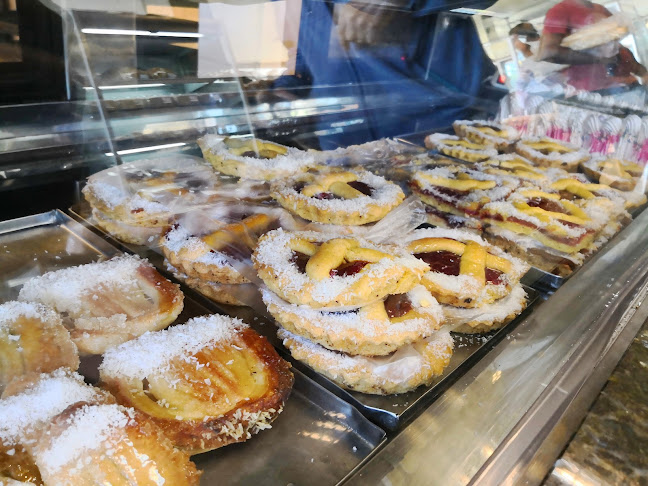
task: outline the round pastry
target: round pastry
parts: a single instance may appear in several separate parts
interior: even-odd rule
[[[430,149],[434,149],[447,156],[449,156],[469,162],[480,162],[497,155],[497,150],[487,145],[476,143],[451,135],[440,133],[436,133],[427,136],[425,139],[425,146]]]
[[[220,283],[187,276],[183,274],[169,264],[168,268],[177,279],[183,282],[188,286],[214,301],[222,304],[238,306],[247,306],[253,295],[258,296],[257,287],[253,284],[222,284]],[[243,297],[250,296],[250,299]]]
[[[450,166],[415,172],[410,185],[412,190],[425,204],[429,205],[442,212],[464,217],[474,218],[479,216],[480,209],[485,203],[503,200],[520,184],[513,177],[487,174],[475,169],[462,166]]]
[[[269,342],[237,319],[218,315],[192,318],[185,324],[155,333],[150,333],[108,351],[100,367],[101,382],[122,404],[139,410],[160,426],[176,447],[194,454],[218,448],[231,443],[244,441],[260,431],[269,428],[271,423],[280,413],[292,387],[293,379],[289,364],[280,358]]]
[[[198,486],[200,474],[187,454],[174,448],[169,439],[165,437],[161,430],[136,411],[114,404],[88,404],[80,403],[70,407],[55,418],[33,449],[33,456],[39,468],[44,484],[67,486],[134,484],[141,486],[158,486],[162,484],[171,484],[181,486]]]
[[[422,385],[428,385],[437,377],[441,375],[450,362],[453,350],[453,340],[448,331],[438,331],[431,336],[400,348],[389,356],[380,357],[352,356],[327,349],[280,328],[278,334],[295,359],[301,361],[346,389],[364,393],[381,395],[403,393],[414,390]]]
[[[184,206],[203,203],[216,193],[216,188],[219,184],[218,178],[211,168],[198,158],[184,157],[182,158],[167,158],[149,159],[110,168],[92,175],[83,190],[83,194],[93,208],[101,212],[102,219],[109,219],[132,225],[138,225],[157,228],[168,225],[180,208],[180,200]]]
[[[197,141],[205,158],[217,171],[245,179],[272,180],[279,178],[288,177],[305,170],[315,164],[314,155],[309,152],[263,140],[248,138],[226,138],[216,135],[207,135]]]
[[[0,305],[0,374],[0,393],[11,380],[28,373],[33,372],[50,372],[60,367],[67,367],[75,371],[79,366],[79,360],[78,351],[60,317],[54,310],[44,305],[35,303],[10,301]]]
[[[515,146],[515,152],[542,167],[554,167],[561,168],[570,172],[576,172],[580,163],[587,161],[591,157],[588,153],[577,146],[566,142],[544,137],[538,138],[528,138],[520,140]]]
[[[503,151],[509,149],[512,144],[518,139],[518,133],[513,128],[490,121],[478,120],[471,121],[465,120],[458,120],[453,123],[453,127],[457,135],[470,141],[477,144],[495,147],[498,150]]]
[[[453,332],[469,334],[480,333],[484,333],[499,329],[505,325],[517,316],[526,308],[527,302],[527,295],[523,288],[520,284],[516,284],[508,295],[492,303],[476,308],[463,308],[446,305],[442,306],[445,321],[444,324],[448,326]]]
[[[408,250],[416,257],[428,265],[428,272],[423,276],[422,283],[439,302],[457,307],[474,308],[489,304],[508,295],[528,269],[528,265],[516,258],[510,256],[498,248],[491,245],[473,233],[456,229],[435,228],[415,230],[408,238]]]
[[[157,241],[169,224],[168,220],[162,220],[159,225],[155,226],[135,225],[112,219],[97,209],[92,209],[92,216],[97,225],[111,235],[121,241],[128,243],[139,245],[149,245]]]
[[[256,245],[256,240],[259,235],[279,225],[281,219],[285,224],[283,211],[249,206],[222,206],[199,212],[192,212],[173,226],[160,240],[161,249],[169,262],[182,273],[192,278],[225,284],[234,284],[249,283],[249,280],[239,273],[230,263],[231,259],[241,260],[249,256]]]
[[[183,309],[183,295],[178,286],[163,278],[147,261],[131,255],[122,255],[107,261],[99,262],[57,270],[28,280],[20,291],[19,300],[43,303],[54,308],[58,312],[65,315],[64,322],[81,354],[101,354],[107,349],[147,332],[165,328],[174,321]]]
[[[476,167],[485,173],[498,176],[511,177],[524,181],[535,182],[541,182],[546,180],[547,176],[543,171],[536,167],[528,160],[518,154],[504,154],[492,158],[478,164]],[[565,176],[568,173],[564,172]]]
[[[643,167],[635,162],[613,158],[599,157],[595,157],[585,162],[581,163],[581,168],[588,178],[595,182],[601,183],[622,191],[633,191],[643,174]]]
[[[365,306],[343,311],[329,311],[290,304],[280,299],[274,294],[266,289],[262,291],[263,299],[269,311],[281,326],[290,332],[301,336],[326,348],[354,355],[377,356],[388,355],[403,346],[427,337],[440,328],[442,321],[442,313],[436,301],[423,286],[418,285],[407,293],[389,296],[385,299]]]
[[[310,306],[314,308],[348,306],[361,306],[386,297],[387,295],[405,293],[418,283],[427,266],[401,249],[391,246],[377,245],[365,240],[350,238],[337,238],[314,232],[287,232],[278,228],[261,237],[252,259],[259,276],[271,291],[290,303]]]
[[[390,211],[401,203],[405,196],[399,186],[367,171],[349,171],[328,170],[320,172],[311,172],[289,179],[278,181],[271,187],[271,195],[285,208],[310,221],[339,225],[359,225],[375,222],[381,219]]]

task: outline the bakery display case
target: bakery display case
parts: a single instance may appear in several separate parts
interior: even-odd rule
[[[512,27],[529,23],[556,35],[556,10],[580,1],[528,3],[279,0],[270,2],[47,2],[41,4],[62,46],[61,100],[46,92],[39,102],[0,105],[0,198],[5,202],[0,220],[0,407],[8,418],[0,427],[0,484],[84,484],[91,476],[111,483],[120,474],[139,484],[420,484],[542,484],[648,315],[647,193],[648,131],[646,106],[647,14],[640,2],[607,5],[599,20],[568,28],[560,47],[540,69],[518,57],[515,49],[531,48],[533,32]],[[569,70],[587,63],[559,64],[566,51],[606,61],[602,71],[615,80],[603,90],[575,87]],[[627,54],[635,61],[610,65]]]

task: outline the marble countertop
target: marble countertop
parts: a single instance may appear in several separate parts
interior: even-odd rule
[[[580,486],[609,485],[620,485],[629,486],[648,485],[648,321],[641,329],[624,355],[593,405],[585,419],[545,482],[543,486],[555,486],[576,485]]]

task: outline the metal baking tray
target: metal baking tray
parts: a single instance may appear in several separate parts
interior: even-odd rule
[[[185,292],[208,307],[214,306],[228,314],[241,319],[267,338],[279,351],[287,359],[297,368],[329,390],[352,405],[381,427],[391,430],[395,430],[414,417],[423,407],[427,406],[518,324],[531,310],[537,301],[540,294],[534,289],[525,286],[528,297],[527,309],[519,316],[500,330],[480,336],[466,337],[455,333],[455,351],[448,366],[441,377],[437,378],[430,386],[420,387],[416,390],[405,394],[381,396],[346,391],[327,378],[321,375],[302,363],[293,359],[277,337],[274,320],[268,314],[260,299],[253,308],[216,304],[189,289]],[[163,257],[148,247],[125,244],[125,248],[146,257],[164,273]],[[89,209],[83,204],[71,208],[76,217],[83,218],[84,224],[91,225],[92,221],[88,219]],[[94,230],[106,235],[100,228]]]
[[[343,481],[385,441],[385,432],[371,422],[349,404],[302,374],[299,370],[295,370],[295,386],[283,412],[273,424],[272,429],[264,431],[247,442],[233,445],[192,457],[203,472],[201,484],[229,483],[246,485],[269,484],[311,484],[331,485]],[[0,302],[16,298],[20,289],[25,281],[48,271],[91,262],[110,257],[121,253],[115,246],[58,210],[0,223],[0,267],[3,271],[0,280]],[[193,298],[189,291],[185,296],[185,307],[177,322],[181,323],[192,317],[213,313],[214,305],[207,307]],[[82,359],[80,370],[89,382],[97,381],[97,367],[101,357]]]

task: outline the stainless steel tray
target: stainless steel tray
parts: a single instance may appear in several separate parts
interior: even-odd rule
[[[204,470],[201,484],[275,484],[284,486],[289,483],[331,485],[342,481],[385,441],[385,433],[350,405],[305,376],[299,370],[295,370],[295,386],[283,412],[273,424],[273,428],[259,434],[246,443],[236,444],[194,457],[200,469]],[[0,223],[0,302],[16,298],[23,282],[48,271],[91,262],[119,254],[119,250],[108,241],[58,210]],[[187,293],[185,297],[185,307],[177,322],[181,323],[192,317],[214,312],[215,306],[205,306]],[[83,359],[80,370],[89,382],[97,381],[97,367],[101,357]]]
[[[527,315],[538,300],[540,294],[534,289],[527,287],[528,301],[527,309],[519,316],[500,330],[480,336],[470,337],[455,334],[455,351],[448,366],[441,377],[437,378],[430,386],[420,387],[416,390],[405,394],[381,396],[346,391],[327,378],[321,375],[302,363],[293,359],[277,337],[274,320],[268,314],[260,298],[254,308],[231,306],[217,304],[189,289],[182,288],[186,294],[210,308],[219,309],[230,315],[241,319],[267,338],[279,351],[282,355],[305,374],[335,394],[351,404],[378,425],[389,430],[396,430],[419,413],[423,407],[427,406],[520,322]],[[164,273],[163,257],[149,247],[127,244],[121,244],[125,248],[147,258]],[[71,212],[87,225],[92,226],[87,205],[80,205],[72,208]],[[100,228],[92,228],[109,238]]]

